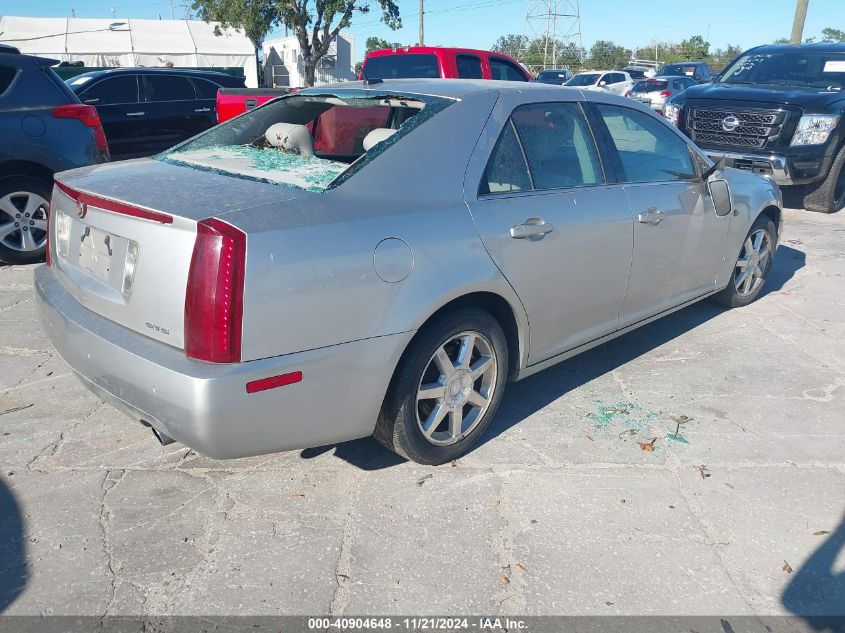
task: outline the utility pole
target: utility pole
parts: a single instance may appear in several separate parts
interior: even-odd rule
[[[424,46],[424,0],[419,0],[419,46]]]
[[[171,15],[171,19],[175,20],[175,14],[173,0],[170,0]]]
[[[791,36],[791,44],[801,44],[803,37],[803,32],[808,6],[809,0],[797,0],[795,13]]]

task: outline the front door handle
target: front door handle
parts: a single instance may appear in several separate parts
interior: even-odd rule
[[[653,225],[657,225],[667,217],[656,207],[650,207],[647,212],[638,214],[637,218],[638,222]]]
[[[548,233],[554,230],[554,226],[543,219],[544,218],[533,217],[527,219],[524,223],[510,227],[510,237],[517,239],[528,239],[534,241],[541,239]]]
[[[137,112],[129,112],[125,115],[131,117],[136,117],[143,116],[147,113],[146,112],[141,111]]]

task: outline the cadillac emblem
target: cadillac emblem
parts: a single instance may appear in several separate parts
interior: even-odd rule
[[[75,211],[76,215],[80,218],[84,218],[87,212],[87,205],[81,201],[77,200],[75,206]]]
[[[740,121],[737,116],[731,114],[722,119],[721,123],[723,130],[727,132],[731,132],[735,130],[740,125]]]

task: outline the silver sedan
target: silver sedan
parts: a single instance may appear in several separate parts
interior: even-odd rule
[[[567,88],[490,81],[396,80],[309,89],[271,102],[152,158],[84,168],[58,174],[53,195],[48,263],[35,271],[37,304],[53,346],[89,388],[129,416],[151,427],[162,442],[179,441],[212,457],[229,458],[333,443],[371,435],[401,455],[423,463],[444,463],[466,452],[486,432],[507,385],[708,296],[734,307],[748,304],[760,293],[773,261],[781,227],[781,197],[776,184],[750,173],[718,168],[665,120],[631,99]]]

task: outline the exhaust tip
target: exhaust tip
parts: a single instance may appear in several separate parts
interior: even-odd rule
[[[175,442],[175,440],[166,434],[151,426],[151,429],[153,434],[162,446],[166,446]]]

